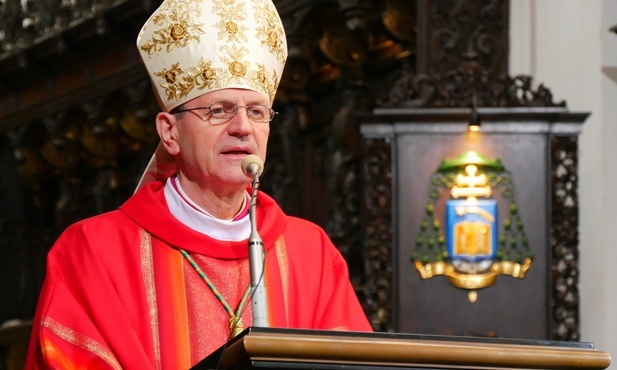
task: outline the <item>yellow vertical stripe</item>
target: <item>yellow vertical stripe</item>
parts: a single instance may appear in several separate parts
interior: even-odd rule
[[[146,291],[146,296],[150,322],[156,364],[156,368],[160,370],[161,368],[160,339],[155,285],[151,239],[150,234],[143,229],[140,228],[140,244],[141,264],[142,274]]]
[[[288,302],[289,286],[289,271],[288,258],[286,248],[286,243],[282,234],[275,243],[275,247],[278,264],[279,264],[281,281],[283,293],[286,323],[289,324],[289,318],[288,314],[289,310]]]

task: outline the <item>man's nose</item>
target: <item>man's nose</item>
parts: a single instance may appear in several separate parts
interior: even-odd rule
[[[231,120],[228,125],[230,131],[239,133],[240,134],[248,134],[252,131],[253,127],[253,123],[247,115],[247,111],[245,106],[238,106],[237,111],[235,115]]]

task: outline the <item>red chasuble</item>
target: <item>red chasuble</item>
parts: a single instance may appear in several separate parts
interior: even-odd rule
[[[250,281],[247,242],[231,242],[217,240],[186,227],[169,213],[161,181],[145,185],[118,210],[76,223],[67,229],[49,252],[46,277],[35,316],[26,369],[47,368],[146,369],[188,369],[230,339],[230,315],[223,307],[221,299],[235,312]],[[266,247],[265,278],[271,327],[280,327],[332,330],[372,331],[349,281],[346,263],[322,229],[307,221],[285,215],[272,199],[261,192],[258,201],[257,216],[260,234]],[[219,293],[218,297],[179,250],[185,250]],[[239,314],[245,329],[252,324],[250,301]]]

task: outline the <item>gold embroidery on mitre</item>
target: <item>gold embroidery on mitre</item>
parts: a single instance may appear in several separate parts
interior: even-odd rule
[[[183,86],[181,76],[186,73],[179,67],[179,63],[174,63],[169,70],[164,68],[161,72],[154,72],[155,76],[159,77],[159,85],[166,90],[167,98],[171,100],[174,99],[176,100],[186,95],[187,91]]]
[[[273,101],[279,81],[274,71],[269,75],[263,65],[256,65],[251,69],[251,63],[237,60],[227,62],[228,68],[215,68],[211,67],[212,62],[202,59],[198,65],[184,70],[176,63],[169,69],[164,69],[159,72],[152,72],[155,76],[159,77],[158,83],[165,90],[168,100],[173,100],[178,101],[189,95],[191,91],[195,88],[199,90],[210,90],[227,86],[233,83],[243,85],[247,85],[256,90],[264,93]]]
[[[254,4],[256,19],[256,21],[259,25],[256,30],[257,32],[256,36],[260,41],[261,45],[266,47],[276,58],[279,62],[284,64],[286,59],[286,45],[284,41],[285,35],[282,25],[278,20],[278,14],[273,4],[269,1],[256,1]]]
[[[218,1],[214,0],[213,13],[221,17],[221,20],[213,26],[219,29],[218,36],[218,40],[224,40],[227,42],[247,42],[246,31],[249,29],[243,24],[246,20],[245,13],[242,3],[238,3],[234,0],[226,0]]]
[[[211,88],[212,84],[216,79],[219,73],[217,68],[212,68],[212,61],[202,59],[198,67],[200,78],[197,82],[197,87],[200,89],[204,89]]]
[[[200,24],[195,21],[201,14],[201,9],[200,2],[195,0],[187,1],[175,1],[171,0],[164,3],[159,12],[152,20],[154,24],[160,28],[153,32],[152,38],[141,47],[151,58],[153,54],[158,54],[162,51],[164,46],[167,53],[176,48],[185,47],[192,40],[199,42],[200,36],[204,32]]]
[[[258,67],[256,74],[256,78],[258,83],[262,85],[266,86],[267,82],[267,76],[266,71],[264,66],[260,64]]]
[[[169,70],[165,69],[159,72],[153,74],[159,77],[159,84],[165,91],[169,100],[179,100],[187,96],[196,87],[201,90],[206,89],[210,89],[220,87],[220,83],[217,83],[217,76],[221,75],[222,69],[212,68],[212,61],[201,58],[199,64],[184,70],[179,67],[179,63],[175,63]]]
[[[229,65],[229,70],[232,75],[233,76],[240,77],[244,77],[246,74],[246,68],[241,62],[235,61]]]
[[[248,53],[248,49],[244,47],[239,47],[236,45],[225,45],[220,47],[221,55],[221,61],[226,65],[231,66],[234,62],[238,62],[243,63],[242,61]]]
[[[229,76],[222,77],[221,81],[224,85],[237,84],[247,85],[256,90],[262,92],[272,98],[275,91],[272,90],[272,81],[262,76],[265,72],[265,68],[261,65],[245,60],[245,57],[248,51],[245,47],[230,46],[222,46],[220,50],[224,52],[221,58],[223,64],[228,65]],[[274,72],[272,76],[276,79]]]

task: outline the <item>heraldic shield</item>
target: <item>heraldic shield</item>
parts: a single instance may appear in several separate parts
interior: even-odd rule
[[[518,212],[512,178],[499,159],[489,159],[477,152],[469,151],[453,159],[445,159],[430,179],[427,204],[412,253],[411,260],[423,280],[439,275],[447,276],[451,284],[458,288],[470,290],[468,296],[471,303],[477,301],[477,290],[495,285],[497,275],[507,275],[522,279],[529,268],[533,258],[522,220]],[[499,226],[500,205],[507,208],[500,213],[506,216]]]

